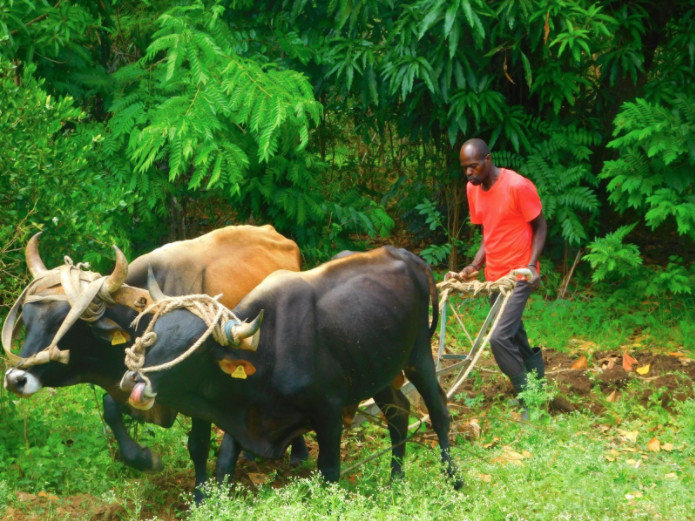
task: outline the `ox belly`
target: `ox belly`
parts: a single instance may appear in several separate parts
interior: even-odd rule
[[[223,396],[235,396],[234,392],[223,384],[218,388],[226,390],[218,397],[205,397],[193,392],[180,393],[175,389],[169,389],[158,384],[156,375],[151,376],[154,387],[158,389],[156,404],[170,405],[183,414],[192,417],[200,418],[213,423],[232,436],[241,447],[257,456],[270,459],[281,459],[293,439],[311,430],[310,420],[308,416],[292,407],[269,400],[265,403],[244,403],[237,400],[225,400]],[[258,390],[261,395],[264,391]]]

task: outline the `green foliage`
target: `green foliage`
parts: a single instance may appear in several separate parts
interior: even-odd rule
[[[641,98],[623,105],[615,121],[614,140],[608,144],[620,152],[620,158],[606,163],[599,177],[608,180],[609,199],[620,212],[632,208],[644,213],[645,222],[654,230],[668,219],[674,219],[679,234],[695,239],[695,181],[691,173],[695,165],[695,108],[695,96],[680,95],[669,102],[653,103]]]
[[[588,247],[589,253],[584,256],[594,270],[592,278],[595,282],[603,280],[609,277],[628,278],[636,276],[638,268],[643,264],[638,247],[633,244],[623,244],[624,238],[634,229],[635,224],[627,226],[622,226],[615,231],[602,238],[594,240]]]
[[[189,189],[222,188],[233,197],[241,192],[245,175],[253,163],[266,162],[274,156],[306,148],[310,125],[318,122],[322,108],[313,98],[312,88],[300,74],[268,67],[237,55],[234,51],[235,36],[221,19],[224,9],[218,3],[208,8],[201,1],[189,6],[173,8],[158,19],[159,28],[144,57],[135,64],[122,68],[115,76],[119,84],[119,94],[114,102],[109,151],[116,154],[124,148],[133,170],[131,185],[144,189],[145,200],[153,207],[161,202],[155,193],[148,193],[147,177],[167,174],[170,183],[184,176]]]
[[[108,45],[108,37],[103,23],[109,16],[111,0],[96,2],[80,0],[69,0],[58,2],[50,2],[46,0],[0,0],[0,55],[6,58],[35,66],[39,77],[47,79],[46,88],[50,94],[64,95],[69,94],[81,104],[96,96],[107,96],[110,88],[105,65],[102,61],[103,44]]]
[[[22,252],[27,240],[40,229],[45,229],[41,250],[45,265],[51,266],[62,262],[64,254],[78,255],[75,260],[90,261],[98,268],[110,265],[110,244],[115,242],[127,249],[129,243],[124,233],[122,209],[127,205],[128,195],[105,174],[99,157],[102,137],[99,125],[84,125],[82,112],[70,97],[55,97],[45,92],[42,80],[35,79],[36,66],[28,64],[21,69],[0,58],[0,163],[7,166],[0,179],[0,239],[4,249],[0,267],[3,272],[1,287],[4,305],[8,305],[15,299],[8,296],[22,287],[26,278]],[[65,245],[75,245],[67,251]]]
[[[461,241],[454,237],[449,236],[447,243],[440,245],[433,243],[427,246],[420,252],[420,256],[429,264],[433,266],[441,265],[451,253],[453,246],[459,247],[463,246]],[[446,232],[447,228],[443,222],[443,216],[432,201],[426,199],[414,207],[424,219],[430,231],[442,231]]]
[[[197,2],[190,5],[172,7],[158,18],[158,28],[141,60],[117,70],[118,93],[111,108],[113,113],[105,146],[114,174],[138,194],[140,213],[153,226],[159,220],[146,215],[170,215],[173,202],[204,198],[208,194],[225,201],[233,220],[270,221],[281,231],[297,239],[310,259],[325,258],[333,253],[335,244],[347,245],[349,233],[365,233],[371,236],[387,233],[394,223],[384,210],[352,191],[336,193],[330,185],[324,189],[321,180],[327,166],[307,151],[313,126],[319,123],[324,108],[314,99],[313,88],[304,75],[254,52],[247,45],[248,33],[228,21],[234,15],[219,2]]]
[[[534,145],[530,154],[518,171],[535,182],[542,200],[544,215],[550,222],[549,235],[560,236],[570,244],[577,245],[584,243],[593,229],[599,206],[596,190],[597,182],[591,171],[590,160],[592,153],[590,149],[598,143],[598,135],[572,125],[562,128],[543,128],[543,135],[548,137],[544,140],[540,139]]]
[[[543,423],[548,423],[550,416],[547,410],[547,406],[557,394],[557,389],[552,386],[543,379],[538,378],[534,370],[533,372],[527,374],[527,384],[525,389],[517,395],[519,398],[528,409],[529,415],[529,419],[534,422]]]

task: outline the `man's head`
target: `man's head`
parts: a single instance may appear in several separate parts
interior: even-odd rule
[[[474,138],[465,142],[460,151],[460,162],[461,168],[470,183],[474,185],[480,185],[484,183],[489,186],[494,179],[490,179],[491,174],[494,176],[495,167],[493,163],[487,143],[479,138]]]

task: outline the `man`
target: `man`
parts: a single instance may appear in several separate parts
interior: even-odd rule
[[[481,139],[474,138],[465,142],[460,151],[460,164],[468,179],[467,192],[471,223],[483,225],[483,235],[481,245],[472,262],[459,273],[451,272],[447,275],[466,279],[485,265],[485,280],[493,281],[509,274],[513,269],[528,268],[532,274],[531,279],[518,281],[514,292],[510,299],[494,333],[490,339],[491,348],[496,361],[502,372],[510,378],[516,393],[522,391],[526,385],[528,372],[535,370],[539,378],[544,377],[544,365],[540,347],[531,348],[522,321],[523,310],[532,290],[540,286],[539,258],[545,242],[547,225],[542,212],[542,205],[535,186],[530,180],[511,170],[498,167],[493,163],[488,145]],[[491,303],[497,298],[497,294],[492,297]]]

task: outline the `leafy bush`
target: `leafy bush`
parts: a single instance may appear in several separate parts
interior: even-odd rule
[[[639,248],[633,244],[624,244],[623,241],[636,225],[634,224],[629,226],[622,226],[615,231],[608,234],[604,237],[593,241],[588,247],[589,253],[584,256],[594,270],[591,278],[596,282],[601,281],[610,277],[624,279],[635,277],[639,268],[642,264]]]
[[[55,97],[44,91],[44,81],[35,77],[36,67],[31,64],[19,67],[0,57],[0,163],[8,167],[0,178],[0,242],[4,249],[0,267],[3,272],[2,292],[15,293],[25,284],[23,248],[30,236],[40,229],[47,230],[42,239],[42,255],[47,266],[62,263],[63,254],[78,254],[77,260],[92,262],[98,268],[108,264],[110,246],[114,241],[127,250],[129,242],[126,236],[127,216],[123,211],[131,195],[106,174],[100,159],[102,129],[96,124],[84,124],[82,112],[70,97]],[[14,298],[3,299],[5,304]]]

